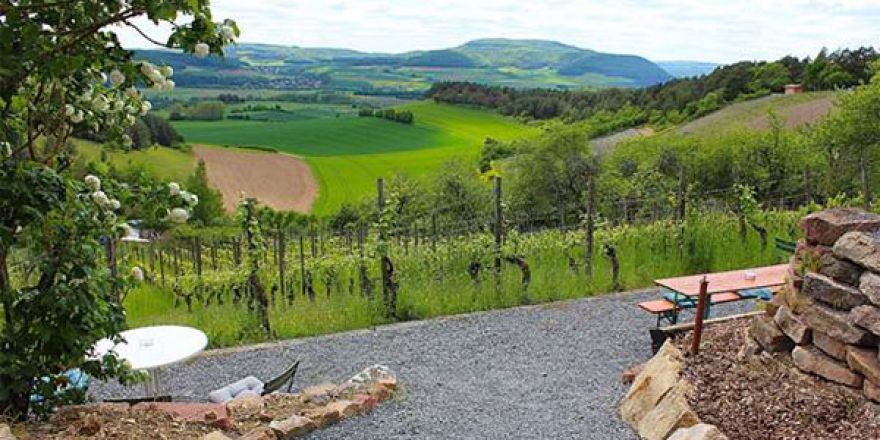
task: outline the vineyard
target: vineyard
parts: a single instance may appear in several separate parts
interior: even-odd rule
[[[489,213],[476,212],[470,220],[447,221],[443,214],[453,207],[437,207],[428,218],[406,218],[401,215],[403,202],[393,191],[386,195],[380,186],[376,216],[372,222],[351,223],[339,229],[323,222],[295,222],[291,217],[265,210],[256,212],[252,221],[242,218],[245,225],[260,225],[254,264],[248,264],[248,238],[239,228],[181,229],[169,237],[147,243],[121,243],[115,253],[119,264],[144,267],[148,281],[124,299],[130,325],[186,324],[205,329],[215,347],[276,338],[287,338],[361,328],[387,323],[559,300],[650,286],[653,279],[673,275],[774,263],[781,259],[772,245],[773,237],[792,240],[802,211],[776,209],[751,212],[747,217],[719,207],[719,197],[751,197],[747,194],[689,195],[688,200],[709,200],[698,205],[684,205],[684,217],[674,214],[684,203],[672,204],[668,217],[659,212],[629,221],[610,222],[598,210],[592,215],[578,215],[576,206],[539,215],[507,212],[499,196]],[[255,266],[259,284],[249,282],[249,273]],[[499,178],[492,194],[501,195]],[[264,310],[268,326],[260,327]]]

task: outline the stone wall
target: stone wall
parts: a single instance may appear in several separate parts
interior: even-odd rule
[[[643,366],[635,377],[629,390],[619,405],[619,413],[623,421],[629,424],[644,440],[728,440],[715,426],[701,423],[697,415],[691,408],[686,397],[691,388],[690,382],[680,376],[684,365],[684,355],[672,341],[666,341],[659,351]]]
[[[880,360],[877,353],[880,340],[880,216],[855,209],[839,208],[812,214],[804,218],[800,225],[805,235],[790,262],[787,286],[768,304],[766,316],[753,322],[749,333],[765,351],[790,353],[793,364],[799,369],[843,386],[861,390],[867,398],[880,403]]]

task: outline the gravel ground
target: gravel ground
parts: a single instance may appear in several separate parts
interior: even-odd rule
[[[383,363],[396,372],[402,388],[395,399],[381,406],[369,416],[352,419],[313,434],[310,439],[510,439],[634,439],[639,438],[617,418],[616,404],[627,389],[620,382],[620,373],[631,364],[647,360],[651,355],[648,331],[656,320],[637,308],[635,303],[656,297],[656,291],[643,291],[385,326],[367,330],[300,339],[233,350],[215,350],[184,364],[169,368],[163,373],[164,385],[177,400],[203,400],[209,391],[250,374],[265,379],[279,373],[295,358],[304,359],[297,377],[297,388],[324,381],[341,382],[370,364]],[[92,385],[96,397],[138,394],[139,389],[128,389],[110,383]],[[720,315],[741,312],[746,304],[730,304],[715,308]]]

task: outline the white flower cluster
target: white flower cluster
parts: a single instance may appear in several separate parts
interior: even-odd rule
[[[207,43],[200,42],[195,44],[193,50],[193,54],[197,57],[202,58],[208,55],[210,51],[210,47]]]
[[[180,197],[186,206],[174,208],[168,211],[166,219],[176,223],[185,223],[190,218],[191,214],[190,210],[197,205],[199,200],[197,195],[188,192],[181,189],[179,184],[175,182],[168,183],[169,194],[173,197]]]
[[[142,268],[137,266],[134,266],[131,271],[131,275],[133,279],[141,283],[144,279],[144,272]]]
[[[91,175],[87,175],[83,180],[91,192],[90,197],[93,202],[104,210],[105,217],[112,223],[116,223],[116,216],[115,211],[118,211],[121,207],[121,202],[114,198],[109,197],[105,192],[101,190],[101,180],[97,176]]]
[[[158,69],[154,64],[145,61],[141,63],[140,71],[152,82],[152,86],[155,90],[162,91],[171,91],[174,89],[175,85],[174,81],[170,79],[174,72],[170,66],[164,66]]]
[[[125,75],[116,68],[108,75],[98,72],[94,73],[94,81],[98,84],[89,84],[80,95],[69,97],[63,109],[63,114],[71,124],[85,124],[87,128],[96,133],[103,131],[107,133],[114,134],[124,147],[132,146],[132,140],[121,132],[136,123],[136,117],[149,111],[152,107],[148,101],[142,99],[140,94],[133,86],[123,90],[121,87],[126,81]],[[111,87],[104,87],[109,79]]]

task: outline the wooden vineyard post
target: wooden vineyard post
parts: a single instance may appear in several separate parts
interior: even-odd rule
[[[588,190],[585,232],[585,271],[588,277],[592,277],[593,263],[593,257],[595,249],[595,210],[596,198],[595,175],[595,170],[591,170],[588,179]]]
[[[704,317],[708,299],[707,290],[708,292],[708,279],[704,276],[702,280],[701,280],[697,306],[693,337],[691,352],[695,355],[699,353],[700,342],[702,334]]]
[[[501,273],[501,266],[502,262],[501,257],[501,250],[503,238],[503,216],[501,199],[502,201],[502,178],[497,176],[495,177],[494,196],[495,200],[494,207],[494,218],[495,226],[494,230],[495,240],[495,268],[496,276],[500,277]]]
[[[378,177],[377,182],[377,207],[380,219],[385,206],[384,179]],[[387,276],[384,269],[384,265],[380,264],[381,276],[381,287],[383,294],[383,299],[387,305]],[[383,229],[381,226],[378,231],[382,235],[377,239],[381,240],[385,240]]]
[[[148,279],[148,283],[152,284],[155,282],[156,262],[155,248],[155,244],[154,240],[151,240],[148,246],[149,257],[148,259],[149,261],[150,271]]]
[[[278,246],[278,256],[279,280],[280,294],[282,298],[285,296],[286,289],[285,276],[285,236],[280,229],[277,236]]]
[[[304,237],[300,233],[299,238],[299,252],[301,275],[301,285],[302,295],[304,296],[307,294],[305,261],[304,244]]]
[[[158,258],[160,277],[160,282],[163,287],[165,284],[165,275],[164,258],[163,247],[165,246],[160,246],[158,250]]]

